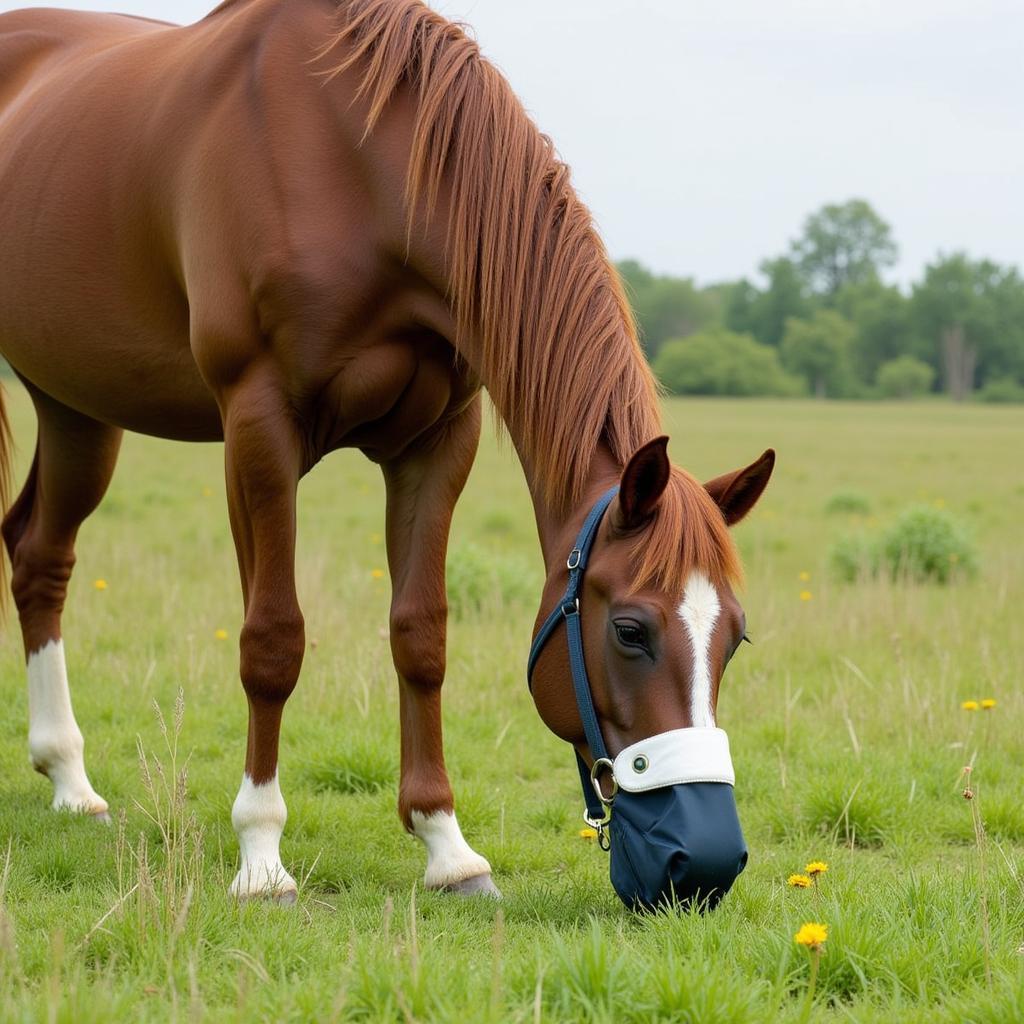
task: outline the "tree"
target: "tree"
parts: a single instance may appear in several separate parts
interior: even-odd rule
[[[879,367],[876,380],[879,389],[885,397],[907,399],[925,394],[931,390],[935,377],[935,371],[932,366],[910,355],[903,355],[884,363]]]
[[[761,291],[745,279],[734,284],[724,303],[724,323],[731,331],[751,333],[763,344],[778,346],[784,334],[786,321],[791,318],[804,318],[812,312],[813,304],[808,295],[801,272],[791,259],[784,256],[763,261],[759,269],[767,280],[767,287]]]
[[[747,277],[725,285],[722,298],[722,322],[727,329],[736,333],[744,333],[756,336],[756,305],[762,293]]]
[[[663,345],[653,365],[654,372],[665,386],[674,394],[696,394],[750,396],[755,395],[786,396],[799,394],[802,390],[802,382],[785,373],[780,365],[777,350],[757,343],[750,335],[733,333],[722,328],[710,328],[684,339],[670,340]]]
[[[931,347],[918,336],[914,328],[910,301],[898,288],[884,285],[879,281],[874,280],[845,286],[836,295],[834,308],[854,324],[856,331],[850,353],[852,369],[865,385],[875,381],[881,364],[904,355],[910,355],[927,362],[933,355]]]
[[[757,304],[755,336],[764,343],[776,346],[780,345],[789,319],[806,317],[812,313],[813,305],[808,296],[800,270],[791,260],[784,256],[763,261],[759,268],[768,280],[768,286]]]
[[[850,351],[855,333],[853,325],[838,313],[831,310],[819,310],[808,320],[792,319],[788,321],[780,350],[783,366],[788,370],[805,378],[814,395],[819,398],[849,396],[856,390],[849,362]]]
[[[690,279],[654,275],[637,261],[629,260],[619,264],[618,269],[635,312],[640,327],[642,344],[649,358],[654,358],[665,339],[684,337],[714,322],[718,311],[715,297],[698,289]]]
[[[962,252],[940,257],[926,268],[923,281],[913,287],[912,312],[918,332],[930,342],[936,365],[940,366],[945,389],[956,401],[970,396],[978,381],[1005,376],[1016,378],[1024,377],[1024,282],[1015,268],[1001,266],[989,260],[974,261]]]
[[[881,270],[894,264],[898,255],[898,249],[891,236],[891,229],[864,199],[853,199],[841,204],[827,204],[806,219],[801,237],[792,243],[793,258],[801,270],[811,290],[831,302],[845,285],[861,283],[877,279]]]

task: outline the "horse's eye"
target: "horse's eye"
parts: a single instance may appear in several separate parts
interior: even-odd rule
[[[648,635],[645,627],[634,620],[624,619],[614,621],[617,638],[624,646],[640,648],[648,651]]]

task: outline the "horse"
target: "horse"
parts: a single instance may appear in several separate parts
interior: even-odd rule
[[[621,897],[634,907],[724,893],[747,859],[734,819],[728,743],[715,721],[721,672],[745,635],[738,554],[728,528],[749,513],[770,478],[775,452],[703,484],[668,460],[655,385],[622,286],[565,164],[468,33],[416,0],[229,0],[187,27],[119,15],[31,9],[0,15],[0,349],[29,392],[38,418],[31,470],[1,524],[27,661],[30,763],[53,782],[53,806],[108,818],[108,805],[89,781],[66,673],[61,621],[78,528],[105,495],[124,430],[184,441],[223,441],[226,490],[244,607],[238,663],[249,714],[243,777],[230,814],[240,848],[231,894],[293,903],[298,887],[279,856],[287,812],[279,782],[278,748],[283,709],[298,680],[306,644],[294,570],[297,484],[327,453],[353,447],[379,465],[385,481],[390,643],[400,694],[399,819],[426,847],[426,888],[498,896],[489,863],[463,838],[445,765],[440,718],[446,635],[445,559],[451,516],[478,449],[484,389],[517,454],[531,495],[546,573],[530,661],[531,691],[540,718],[577,753],[590,819],[612,850],[612,876]],[[703,853],[705,837],[726,834],[723,853]],[[5,420],[0,463],[9,472],[11,443]],[[568,646],[549,640],[565,624]]]

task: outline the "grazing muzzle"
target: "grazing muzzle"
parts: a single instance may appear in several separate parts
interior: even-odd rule
[[[610,852],[610,876],[613,887],[625,905],[634,910],[653,910],[677,903],[713,910],[746,865],[747,851],[739,823],[732,787],[723,783],[690,783],[634,794],[620,792],[608,825]]]
[[[610,876],[614,889],[631,910],[653,910],[677,904],[714,908],[746,865],[747,853],[733,795],[734,775],[726,732],[716,728],[685,728],[662,733],[630,745],[612,760],[608,755],[597,719],[584,660],[578,598],[581,581],[601,518],[617,491],[614,487],[598,501],[588,515],[568,559],[569,583],[563,599],[542,625],[534,641],[528,663],[528,681],[545,643],[561,622],[565,621],[574,690],[587,740],[594,762],[589,770],[577,752],[577,761],[587,809],[584,819],[596,829],[601,847],[610,852]]]
[[[608,826],[611,882],[624,903],[634,909],[651,909],[676,902],[713,908],[746,865],[747,854],[733,795],[734,775],[726,732],[716,728],[689,728],[667,732],[627,747],[613,760],[611,770],[617,792]]]

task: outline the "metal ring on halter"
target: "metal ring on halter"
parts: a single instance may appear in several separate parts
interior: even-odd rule
[[[608,758],[596,758],[590,772],[591,783],[598,798],[609,812],[619,788],[617,781],[614,775],[614,762]],[[602,791],[598,776],[603,767],[610,770],[612,779],[612,789],[610,795],[606,797]]]

